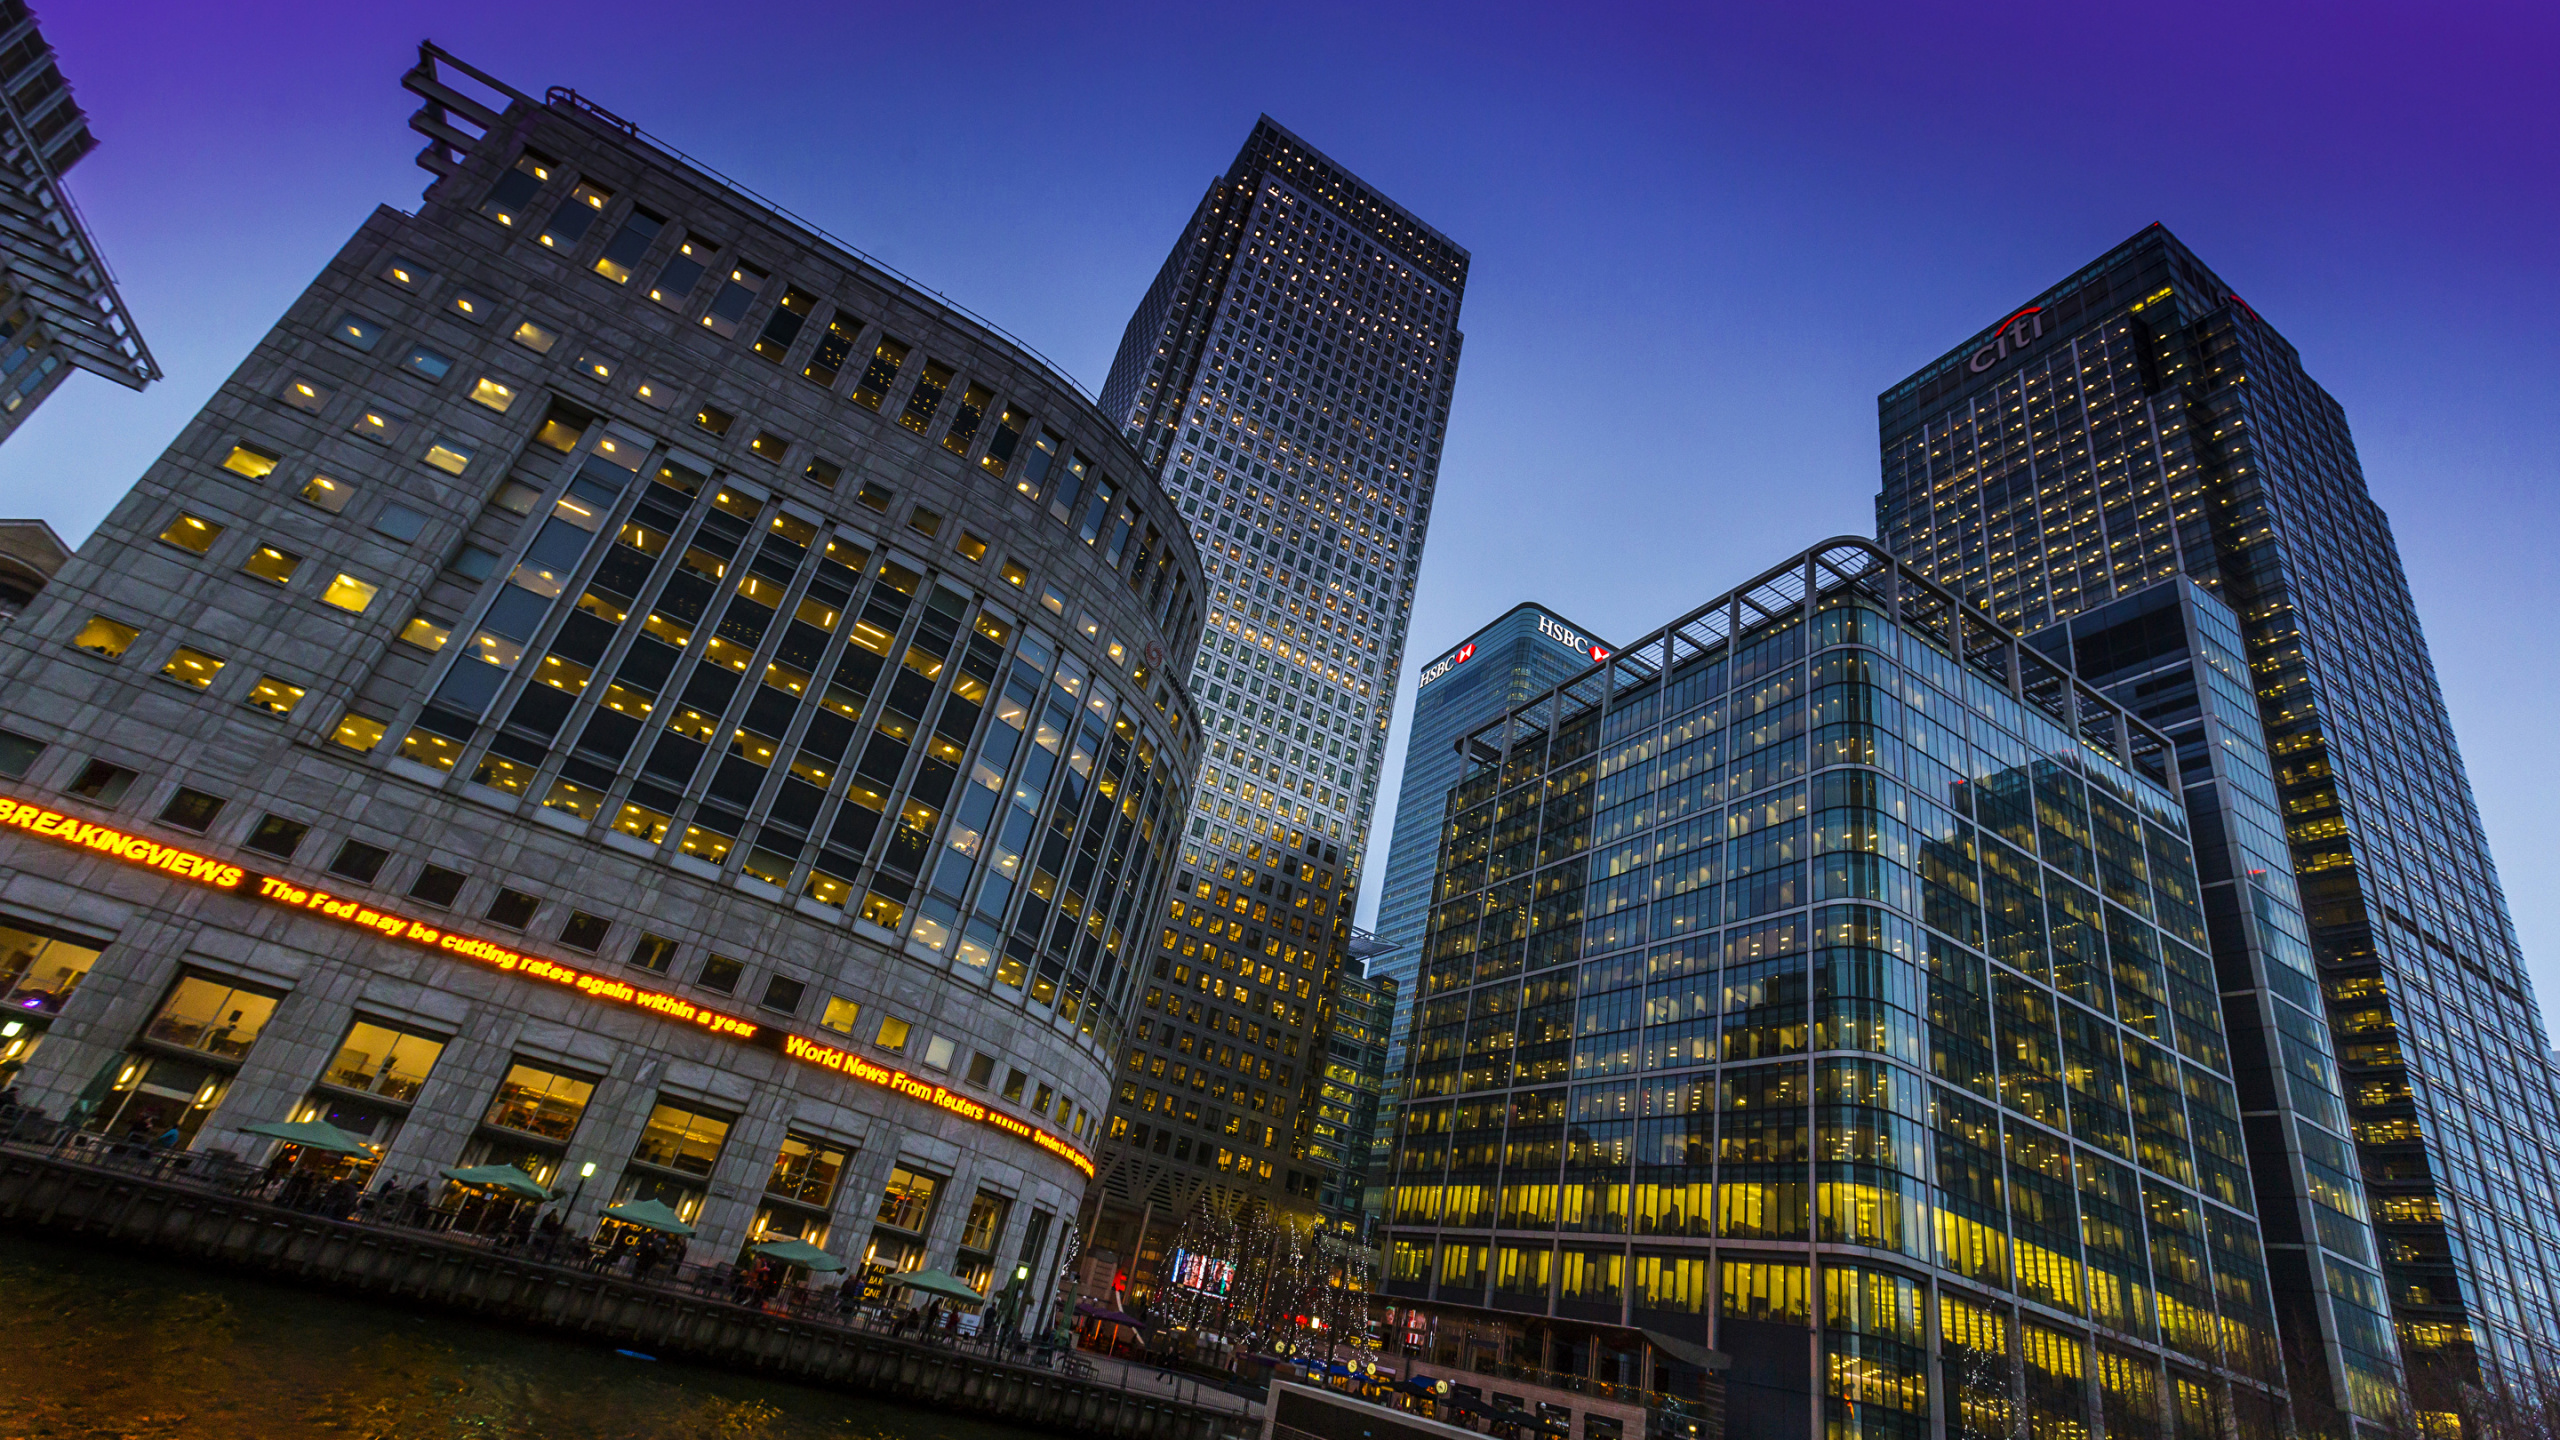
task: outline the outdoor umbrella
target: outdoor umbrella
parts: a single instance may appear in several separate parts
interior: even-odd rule
[[[635,1201],[627,1201],[609,1206],[603,1212],[603,1217],[678,1236],[693,1236],[695,1228],[687,1224],[662,1202],[654,1198]]]
[[[1087,1318],[1095,1319],[1110,1324],[1121,1325],[1136,1329],[1144,1329],[1143,1323],[1133,1316],[1094,1301],[1080,1301],[1076,1307],[1076,1313]]]
[[[543,1186],[525,1171],[511,1165],[484,1165],[472,1167],[447,1167],[438,1172],[445,1178],[475,1189],[499,1190],[516,1197],[538,1201],[547,1201],[553,1198],[553,1192]]]
[[[754,1247],[755,1253],[820,1272],[840,1271],[846,1268],[842,1261],[826,1251],[796,1237],[767,1242]]]
[[[245,1133],[278,1139],[309,1149],[344,1155],[373,1155],[372,1147],[360,1138],[323,1120],[294,1122],[264,1122],[241,1127]]]
[[[924,1269],[895,1275],[890,1278],[891,1285],[918,1290],[965,1304],[984,1304],[986,1298],[976,1290],[946,1271],[935,1269]]]

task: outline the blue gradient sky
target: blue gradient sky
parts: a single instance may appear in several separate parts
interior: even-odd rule
[[[79,541],[374,205],[413,206],[424,183],[397,78],[426,34],[528,91],[568,84],[1020,334],[1088,383],[1099,383],[1130,309],[1204,187],[1264,109],[1472,250],[1465,353],[1408,654],[1419,662],[1524,597],[1623,639],[1824,535],[1871,530],[1876,392],[2147,222],[2165,221],[2291,339],[2350,415],[2374,492],[2393,517],[2541,995],[2560,996],[2560,899],[2547,819],[2560,809],[2547,717],[2560,713],[2560,649],[2542,626],[2559,608],[2560,138],[2549,73],[2560,21],[2548,4],[1731,7],[980,7],[964,11],[754,3],[425,7],[49,0],[41,15],[103,143],[72,184],[170,378],[142,397],[78,376],[0,451],[0,514],[42,516]]]

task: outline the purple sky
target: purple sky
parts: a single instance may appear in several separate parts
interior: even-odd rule
[[[0,514],[44,516],[78,542],[374,205],[412,206],[425,182],[398,79],[425,34],[529,92],[567,84],[1020,334],[1089,384],[1099,383],[1128,313],[1200,194],[1264,109],[1473,251],[1466,348],[1407,657],[1419,662],[1524,597],[1624,639],[1825,535],[1871,530],[1876,392],[2146,223],[2165,221],[2292,341],[2350,415],[2373,490],[2394,520],[2541,995],[2560,995],[2560,869],[2545,838],[2560,795],[2547,734],[2560,707],[2560,646],[2533,616],[2559,614],[2560,154],[2549,73],[2560,21],[2546,4],[1814,7],[1363,6],[931,9],[776,4],[420,7],[39,0],[43,21],[103,143],[72,183],[169,378],[142,397],[78,376],[0,451]],[[1362,920],[1373,900],[1392,799],[1382,803]]]

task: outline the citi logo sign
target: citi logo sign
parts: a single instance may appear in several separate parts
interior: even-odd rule
[[[2013,353],[2021,352],[2044,335],[2044,323],[2041,317],[2041,307],[2029,306],[2017,312],[2003,322],[1990,341],[1973,353],[1968,362],[1969,371],[1977,374],[1988,370]]]
[[[1472,642],[1468,642],[1449,655],[1431,665],[1418,678],[1417,689],[1432,683],[1446,674],[1456,666],[1471,660],[1476,648]]]

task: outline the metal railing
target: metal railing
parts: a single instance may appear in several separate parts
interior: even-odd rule
[[[427,1241],[502,1255],[514,1261],[705,1301],[738,1305],[778,1316],[965,1354],[994,1363],[1031,1367],[1090,1380],[1096,1367],[1069,1345],[982,1325],[975,1335],[960,1332],[954,1311],[938,1307],[903,1310],[865,1299],[856,1285],[820,1287],[791,1279],[778,1262],[692,1262],[672,1245],[641,1242],[634,1233],[608,1240],[514,1223],[518,1212],[498,1203],[478,1205],[423,1201],[419,1188],[404,1190],[405,1200],[386,1199],[397,1187],[360,1188],[343,1181],[323,1181],[295,1168],[261,1166],[221,1152],[189,1150],[137,1136],[110,1138],[20,1107],[0,1111],[0,1148],[228,1197],[277,1212],[406,1233]]]

